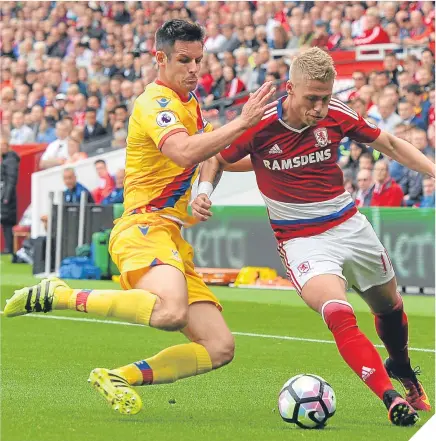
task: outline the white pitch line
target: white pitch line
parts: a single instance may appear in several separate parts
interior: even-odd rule
[[[41,315],[37,315],[29,314],[22,317],[33,318],[52,319],[57,320],[61,320],[96,323],[116,325],[145,327],[143,325],[126,322],[106,320],[61,316]],[[286,336],[240,332],[232,332],[234,335],[251,337],[293,341],[297,341],[314,343],[335,344],[335,342],[331,340],[314,339]],[[409,348],[410,351],[432,353],[436,352],[434,349],[422,348]],[[384,345],[374,345],[379,348],[384,348]],[[4,312],[0,311],[0,315]]]

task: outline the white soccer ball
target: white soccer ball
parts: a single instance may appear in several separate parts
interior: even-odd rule
[[[295,424],[302,428],[320,428],[326,425],[327,420],[334,415],[336,408],[336,396],[331,386],[322,378],[318,376],[310,374],[301,374],[291,378],[285,383],[280,392],[278,402],[278,406],[281,417],[286,422]]]

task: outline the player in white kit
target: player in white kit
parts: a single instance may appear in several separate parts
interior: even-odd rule
[[[288,275],[306,304],[320,313],[335,339],[339,352],[346,362],[374,393],[383,401],[388,410],[388,417],[393,424],[402,426],[415,424],[418,419],[416,410],[427,411],[431,409],[427,396],[410,363],[408,351],[408,324],[401,297],[398,292],[393,267],[388,255],[365,216],[359,213],[349,193],[344,190],[342,172],[336,162],[340,140],[346,136],[369,145],[409,168],[434,177],[434,164],[409,143],[380,130],[339,100],[331,97],[336,72],[331,57],[319,48],[312,48],[297,56],[291,67],[286,96],[279,100],[277,107],[267,112],[262,121],[215,157],[204,163],[201,171],[198,195],[192,204],[194,215],[201,221],[207,220],[211,216],[209,198],[224,168],[255,171],[258,186],[266,204],[271,225],[278,243],[278,249]],[[390,356],[384,364],[374,346],[359,329],[352,306],[347,302],[346,292],[347,286],[355,289],[369,305],[375,317],[376,329]],[[395,390],[389,377],[399,380],[406,390],[406,400]]]

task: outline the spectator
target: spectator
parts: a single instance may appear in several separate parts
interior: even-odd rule
[[[402,122],[402,118],[395,112],[395,105],[389,97],[382,96],[379,100],[378,110],[380,117],[380,121],[378,122],[378,126],[380,129],[392,134],[393,134],[396,126]]]
[[[0,185],[0,197],[1,203],[0,218],[0,222],[2,226],[5,240],[4,254],[9,254],[13,252],[13,232],[12,230],[17,221],[17,201],[16,188],[18,180],[20,158],[14,151],[10,150],[10,146],[8,141],[4,136],[0,137],[1,149],[1,162]]]
[[[352,10],[351,14],[352,18],[352,23],[351,27],[352,31],[352,37],[358,37],[362,35],[364,31],[364,20],[365,10],[362,4],[363,3],[356,3],[352,5]]]
[[[68,164],[72,164],[87,158],[88,156],[85,152],[81,152],[80,149],[80,142],[71,136],[68,141],[68,151],[69,159],[64,163]]]
[[[371,171],[366,169],[363,169],[358,172],[357,177],[357,185],[358,189],[356,194],[355,201],[357,208],[363,207],[367,207],[371,205],[372,194],[373,186],[373,180],[372,176]]]
[[[230,24],[224,24],[222,27],[222,36],[223,34],[225,40],[223,40],[220,47],[220,51],[224,52],[228,51],[230,52],[234,52],[240,45],[240,43],[234,32],[234,27]]]
[[[411,130],[411,144],[421,151],[424,155],[429,156],[434,156],[434,149],[429,144],[426,131],[417,127]]]
[[[28,144],[32,143],[36,140],[33,132],[31,128],[24,124],[24,115],[22,111],[15,111],[12,116],[12,124],[13,128],[10,134],[10,145]]]
[[[64,192],[64,202],[67,203],[76,204],[80,203],[81,196],[82,192],[86,192],[87,203],[95,203],[92,196],[88,189],[78,182],[77,181],[77,177],[74,168],[65,168],[63,172],[63,178],[66,189]]]
[[[401,124],[412,125],[417,126],[425,130],[425,125],[424,121],[416,116],[412,104],[404,99],[401,99],[398,105],[398,113],[401,118]]]
[[[358,97],[359,98],[352,99],[354,100],[350,103],[350,107],[363,117],[366,118],[367,116],[367,107],[366,103],[363,99]]]
[[[434,179],[430,177],[425,177],[422,182],[423,188],[423,195],[419,204],[420,209],[421,208],[435,208],[435,186]]]
[[[301,23],[301,34],[299,42],[299,47],[310,47],[312,43],[313,37],[314,39],[314,34],[312,26],[312,23],[310,19],[303,19]]]
[[[433,85],[434,88],[434,80],[430,71],[425,67],[422,67],[417,70],[416,77],[416,78],[418,85],[419,86],[420,86],[422,91],[424,91],[428,92]]]
[[[399,101],[399,97],[398,90],[397,86],[393,84],[388,84],[384,89],[382,93],[382,97],[388,99],[393,105],[396,110]]]
[[[221,34],[218,26],[214,23],[209,23],[206,28],[206,34],[207,38],[205,42],[204,47],[206,51],[215,53],[219,53],[227,42],[228,41],[225,36]]]
[[[428,48],[424,48],[421,54],[421,64],[423,68],[425,68],[434,75],[435,67],[435,57],[432,51]]]
[[[349,94],[347,98],[347,101],[352,101],[356,98],[360,96],[359,93],[361,88],[366,85],[367,81],[367,77],[363,71],[355,70],[352,75],[352,78],[354,82],[354,88]]]
[[[329,35],[327,31],[327,23],[321,20],[316,20],[315,25],[314,36],[311,42],[311,46],[316,46],[321,48],[322,49],[327,50],[327,48],[329,41]]]
[[[244,48],[239,48],[235,51],[236,65],[236,69],[238,76],[244,84],[247,87],[251,82],[252,70],[250,64],[249,66],[247,50]]]
[[[215,62],[210,69],[213,80],[213,82],[210,93],[206,98],[204,103],[209,106],[212,102],[221,98],[224,96],[225,86],[225,80],[223,74],[223,70],[221,64]]]
[[[424,101],[422,96],[423,90],[419,85],[413,84],[406,87],[406,100],[412,104],[414,108],[414,112],[416,116],[422,123],[422,128],[427,129],[426,122],[428,118],[428,114],[430,106],[430,104],[428,101]]]
[[[369,153],[363,153],[359,158],[359,171],[362,170],[367,170],[372,171],[373,169],[374,164],[373,163],[373,158],[371,154]]]
[[[423,44],[430,43],[432,30],[430,26],[426,26],[424,22],[423,13],[419,10],[415,10],[410,13],[410,20],[411,26],[409,32],[409,38],[405,38],[402,42],[406,45],[418,45]]]
[[[43,117],[39,126],[36,138],[36,142],[42,144],[46,143],[48,144],[56,140],[56,131],[54,127],[55,122],[52,117]]]
[[[236,76],[236,71],[233,67],[225,66],[223,69],[223,76],[225,81],[224,96],[227,98],[232,98],[236,95],[240,94],[246,90],[244,83]],[[248,98],[244,97],[245,98],[239,98],[234,101],[232,100],[230,104],[238,105],[246,102]]]
[[[68,151],[68,136],[70,132],[68,124],[66,121],[59,121],[56,125],[56,140],[49,144],[41,157],[39,166],[41,169],[45,169],[60,165],[61,165],[69,158]]]
[[[366,152],[366,145],[352,141],[350,144],[350,150],[348,158],[348,161],[344,167],[343,166],[344,176],[350,178],[354,182],[356,182],[357,175],[359,170],[359,159],[362,154]]]
[[[102,201],[102,205],[109,205],[119,203],[124,203],[124,198],[123,193],[124,187],[125,169],[119,169],[115,175],[115,186],[111,193]]]
[[[101,101],[98,95],[90,95],[87,100],[87,108],[92,108],[96,110],[96,115],[97,121],[101,124],[103,123],[104,117],[104,111],[101,105]]]
[[[405,70],[402,71],[397,74],[397,80],[399,89],[399,93],[401,97],[404,97],[406,93],[406,87],[413,83],[413,77],[409,71]]]
[[[370,206],[387,207],[398,207],[402,206],[404,194],[401,188],[389,175],[389,166],[387,161],[383,160],[380,160],[375,163],[373,175],[375,183],[371,202]]]
[[[254,53],[254,61],[255,65],[252,71],[251,81],[247,88],[250,90],[254,90],[260,87],[264,83],[266,74],[267,73],[266,64],[270,58],[270,54],[269,50],[267,46],[260,46],[258,51]]]
[[[127,107],[123,104],[120,104],[115,107],[114,111],[115,113],[115,117],[116,121],[121,122],[126,130],[127,130],[128,122],[128,111]]]
[[[373,44],[378,44],[389,43],[389,37],[385,31],[380,24],[380,20],[377,8],[368,8],[365,15],[365,21],[363,27],[363,32],[356,38],[354,38],[353,43],[355,46],[359,46]]]
[[[344,179],[344,190],[350,193],[350,194],[354,201],[356,189],[354,184],[352,180],[350,179]]]
[[[113,177],[109,174],[105,160],[100,159],[95,161],[94,165],[98,176],[100,181],[98,187],[92,191],[92,195],[95,203],[100,204],[102,200],[109,196],[114,188],[114,182]]]
[[[273,38],[271,42],[271,47],[274,49],[285,49],[287,46],[288,40],[288,36],[286,30],[280,25],[278,25],[274,27],[273,32]]]
[[[95,109],[91,107],[86,109],[85,122],[84,133],[84,137],[85,141],[87,141],[106,135],[107,133],[106,129],[97,121],[97,114]]]
[[[332,51],[341,49],[340,48],[340,44],[343,38],[343,36],[341,33],[341,20],[339,19],[332,19],[330,23],[330,31],[329,33],[330,35],[328,39],[327,46],[327,50]]]
[[[137,78],[134,67],[134,57],[133,53],[125,53],[123,57],[123,67],[122,74],[125,80],[128,80],[129,82],[133,81]]]

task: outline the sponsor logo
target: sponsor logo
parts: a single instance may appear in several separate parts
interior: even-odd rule
[[[270,170],[285,170],[294,168],[303,167],[309,164],[312,164],[329,160],[331,157],[331,149],[326,149],[324,150],[310,153],[309,155],[298,156],[293,158],[278,160],[263,160],[264,166]]]
[[[376,370],[373,368],[371,368],[364,366],[362,368],[362,373],[361,377],[363,381],[366,381]]]
[[[331,142],[328,137],[328,133],[326,128],[322,127],[323,128],[318,128],[313,131],[317,144],[315,144],[315,147],[322,148],[326,147],[327,145],[331,143]]]
[[[169,104],[170,100],[171,99],[165,98],[161,98],[156,100],[158,104],[159,104],[161,108],[164,108]]]
[[[182,260],[178,251],[176,250],[172,250],[173,258],[177,261],[181,262]]]
[[[311,269],[308,261],[306,261],[299,264],[297,268],[300,273],[301,274],[306,273]]]
[[[277,145],[279,144],[274,144],[274,146],[269,150],[269,154],[282,154],[283,152],[279,146]]]
[[[176,117],[174,113],[169,111],[164,111],[157,114],[156,120],[157,124],[161,127],[166,127],[172,125],[176,123]]]

